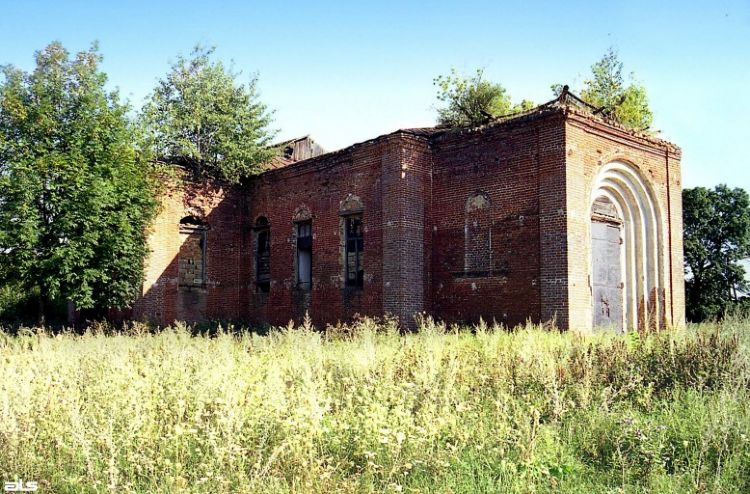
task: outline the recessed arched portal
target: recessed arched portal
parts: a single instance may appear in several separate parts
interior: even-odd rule
[[[594,181],[590,197],[591,211],[591,282],[593,326],[614,326],[620,329],[658,328],[665,324],[663,258],[663,229],[659,207],[651,188],[633,165],[622,161],[614,161],[602,167]],[[616,302],[618,284],[622,303],[622,315],[612,314],[612,304]],[[610,304],[611,322],[602,324],[602,312]]]
[[[609,197],[601,196],[594,200],[591,210],[591,291],[593,299],[593,326],[598,328],[607,327],[620,331],[625,327],[624,298],[624,261],[622,245],[623,241],[622,235],[623,231],[622,218],[619,212]]]

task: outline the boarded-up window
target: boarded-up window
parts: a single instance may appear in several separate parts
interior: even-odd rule
[[[467,201],[466,206],[464,233],[464,274],[470,276],[482,276],[490,274],[492,263],[492,235],[489,197],[483,193],[479,192],[470,196]]]
[[[259,291],[265,293],[270,291],[270,255],[271,251],[270,244],[270,227],[268,221],[265,217],[260,217],[256,222],[255,228],[256,248],[255,252],[256,276],[256,285]]]
[[[178,259],[178,276],[179,286],[184,288],[197,287],[203,287],[206,283],[206,257],[207,235],[208,227],[199,219],[191,216],[183,218],[180,222],[180,230],[181,244]]]

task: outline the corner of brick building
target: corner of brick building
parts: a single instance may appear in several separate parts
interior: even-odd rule
[[[382,193],[382,272],[383,313],[395,316],[403,327],[411,329],[416,328],[416,316],[430,309],[429,297],[430,289],[430,261],[432,248],[431,223],[432,187],[432,158],[427,138],[397,134],[390,137],[381,159]]]
[[[664,217],[663,279],[668,281],[663,303],[670,323],[684,324],[684,296],[679,149],[627,133],[621,129],[558,108],[476,129],[400,131],[264,173],[233,189],[181,180],[169,187],[149,237],[152,252],[148,262],[143,296],[135,303],[134,317],[165,323],[175,320],[242,319],[251,323],[281,325],[309,314],[316,324],[333,324],[359,316],[393,315],[406,328],[416,327],[415,315],[425,312],[447,322],[495,321],[511,327],[529,320],[536,322],[555,321],[561,329],[589,329],[592,325],[592,298],[590,290],[590,196],[596,175],[603,165],[620,158],[634,164],[652,189]],[[205,222],[207,240],[205,285],[180,287],[180,253],[188,237],[181,233],[180,220],[194,216]],[[363,286],[353,290],[344,283],[344,205],[350,202],[360,203],[365,246]],[[310,291],[303,294],[296,286],[295,222],[302,216],[312,221],[313,258]],[[262,289],[256,284],[256,222],[262,217],[270,228],[269,290]]]
[[[148,243],[150,254],[147,259],[141,296],[133,304],[132,316],[137,319],[150,321],[160,324],[168,324],[176,320],[196,322],[212,319],[238,320],[242,294],[240,288],[241,267],[240,258],[243,217],[242,219],[241,196],[236,187],[229,187],[206,181],[202,182],[193,181],[179,169],[176,176],[165,177],[163,192],[160,199],[160,208],[148,234]],[[193,275],[202,277],[188,286],[180,281],[187,277],[184,266],[179,265],[181,250],[195,250],[193,245],[186,243],[189,238],[181,229],[181,224],[186,218],[201,223],[205,228],[205,261],[202,267],[206,270]]]
[[[573,112],[565,117],[565,155],[567,230],[566,244],[569,253],[568,270],[569,329],[591,330],[593,302],[590,283],[591,261],[591,197],[599,172],[606,165],[616,162],[628,163],[634,168],[647,189],[653,192],[663,234],[656,241],[662,253],[659,261],[662,267],[659,274],[664,286],[660,302],[663,308],[662,320],[657,325],[684,325],[685,314],[682,234],[682,211],[680,165],[681,151],[672,144]]]

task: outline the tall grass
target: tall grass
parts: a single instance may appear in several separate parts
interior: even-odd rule
[[[0,332],[0,480],[38,480],[41,492],[79,493],[94,492],[273,492],[569,492],[592,493],[657,492],[750,492],[750,322],[738,320],[645,336],[561,333],[530,325],[512,330],[482,326],[452,330],[425,319],[416,334],[400,335],[392,322],[363,321],[318,332],[308,325],[273,329],[267,336],[222,330],[211,336],[196,336],[182,324],[156,332],[138,324],[119,334],[102,325],[84,334],[49,334],[37,329],[23,329],[13,336]]]

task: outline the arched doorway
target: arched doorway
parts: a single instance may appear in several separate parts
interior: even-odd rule
[[[590,196],[591,214],[591,268],[592,320],[594,327],[611,326],[624,330],[663,326],[666,320],[664,296],[663,228],[660,210],[650,186],[633,165],[619,160],[602,166],[595,180]],[[622,314],[615,312],[619,300]],[[609,317],[602,319],[609,305]]]
[[[624,289],[623,266],[624,262],[623,255],[622,220],[615,206],[610,199],[603,195],[595,199],[591,209],[591,240],[592,272],[591,279],[593,303],[593,327],[600,328],[609,328],[621,331],[625,328],[623,295]]]

